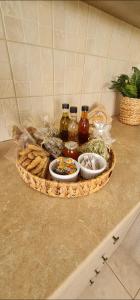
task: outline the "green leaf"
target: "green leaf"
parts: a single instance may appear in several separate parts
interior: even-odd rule
[[[120,74],[122,75],[118,76],[117,80],[113,80],[110,89],[112,89],[116,91],[118,91],[124,96],[126,96],[132,98],[140,98],[140,70],[138,68],[134,67],[133,68],[133,73],[131,77],[125,74]]]
[[[130,83],[126,84],[122,89],[122,90],[125,96],[127,96],[131,98],[137,98],[137,89],[136,85],[133,84],[133,85]]]
[[[134,67],[132,68],[134,72],[133,73],[131,77],[131,82],[136,85],[137,88],[138,98],[140,97],[140,70],[138,68]]]

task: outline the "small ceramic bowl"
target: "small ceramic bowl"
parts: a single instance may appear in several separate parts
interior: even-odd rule
[[[76,166],[77,170],[77,171],[72,174],[68,175],[61,175],[54,172],[54,168],[55,168],[57,163],[57,159],[56,159],[52,161],[49,166],[49,170],[52,178],[54,179],[52,180],[67,182],[75,182],[77,180],[78,174],[80,170],[80,168],[79,163],[75,160],[73,159],[74,162]]]
[[[101,156],[97,154],[93,153],[84,153],[79,156],[78,161],[80,165],[81,171],[81,176],[85,179],[90,179],[95,177],[102,173],[106,168],[107,167],[107,163],[105,159]],[[98,164],[100,168],[95,170],[92,170],[85,167],[81,165],[81,161],[83,160],[84,156],[88,156],[93,157]]]

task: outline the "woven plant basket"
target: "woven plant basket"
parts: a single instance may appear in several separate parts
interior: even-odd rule
[[[116,161],[114,153],[111,149],[110,152],[110,156],[109,167],[106,171],[96,178],[88,180],[82,180],[79,176],[79,181],[74,183],[75,182],[71,182],[67,183],[54,181],[46,179],[43,179],[31,174],[20,165],[18,161],[17,161],[16,165],[20,175],[26,184],[32,188],[44,194],[48,195],[48,196],[65,198],[66,197],[70,198],[89,195],[97,191],[107,184],[109,180],[115,165],[115,161]]]
[[[121,97],[120,102],[120,117],[119,117],[121,122],[125,124],[132,125],[140,125],[140,99],[125,97]]]

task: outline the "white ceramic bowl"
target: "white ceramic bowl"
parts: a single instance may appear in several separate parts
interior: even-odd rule
[[[75,160],[73,159],[74,162],[76,166],[77,170],[77,171],[72,174],[68,175],[63,175],[57,174],[53,171],[57,163],[57,159],[56,159],[52,161],[49,166],[49,170],[51,175],[54,180],[66,182],[75,182],[77,180],[78,174],[80,170],[80,168],[79,163]]]
[[[89,179],[93,178],[98,175],[102,173],[105,169],[107,167],[107,163],[105,159],[101,156],[97,154],[93,153],[84,153],[79,156],[78,161],[80,165],[81,171],[81,176],[85,179]],[[100,168],[95,170],[91,170],[82,166],[81,163],[82,160],[84,156],[90,156],[90,157],[92,156],[98,163],[100,167]]]

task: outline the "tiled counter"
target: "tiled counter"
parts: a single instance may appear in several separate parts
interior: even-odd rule
[[[7,153],[13,145],[13,141],[0,143],[0,251],[0,299],[47,299],[54,291],[102,241],[117,224],[137,205],[140,200],[140,186],[139,182],[140,174],[140,161],[139,157],[140,149],[140,127],[131,127],[120,123],[116,119],[113,124],[113,129],[112,134],[116,139],[114,146],[117,158],[116,166],[109,183],[100,191],[88,197],[72,199],[65,199],[49,198],[27,187],[19,176],[13,161],[7,159]]]

